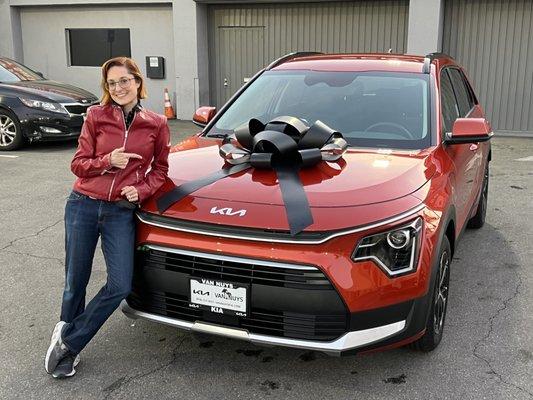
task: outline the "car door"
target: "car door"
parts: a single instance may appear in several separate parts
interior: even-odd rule
[[[483,114],[479,107],[475,107],[475,103],[473,93],[466,83],[466,79],[460,69],[451,67],[448,71],[456,97],[459,109],[460,117],[469,118],[482,118]],[[483,166],[483,145],[479,143],[474,143],[464,146],[469,148],[469,153],[471,157],[468,163],[465,173],[471,187],[470,195],[467,200],[467,213],[471,210],[475,203],[480,190],[480,186],[484,175]]]
[[[457,229],[460,230],[466,222],[470,210],[469,205],[474,188],[474,182],[476,171],[475,151],[471,144],[456,144],[444,146],[446,150],[455,167],[452,177],[454,184],[454,191],[453,196],[456,209],[457,225]],[[454,87],[448,71],[452,68],[444,68],[441,72],[440,77],[441,99],[444,131],[451,132],[456,119],[461,116],[461,111]]]
[[[467,118],[485,118],[483,111],[478,103],[475,95],[467,79],[462,71],[454,68],[450,70],[450,76],[455,89],[456,86],[461,88],[458,92],[462,99],[462,106],[459,100],[459,109],[463,108],[465,110],[464,115]],[[475,162],[473,192],[470,201],[472,207],[477,200],[480,191],[484,176],[484,161],[488,156],[489,145],[488,141],[483,143],[477,143],[471,146],[470,147],[473,152],[473,161]]]

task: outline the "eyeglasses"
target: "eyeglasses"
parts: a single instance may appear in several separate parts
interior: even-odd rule
[[[130,82],[131,80],[135,80],[137,78],[120,78],[118,82],[112,81],[107,81],[105,85],[108,90],[115,90],[117,85],[117,83],[120,88],[126,89],[130,86]]]

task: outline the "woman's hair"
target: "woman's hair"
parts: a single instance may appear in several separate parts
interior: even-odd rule
[[[104,105],[110,104],[112,100],[110,93],[107,87],[107,74],[111,67],[116,66],[122,66],[126,68],[130,74],[134,76],[136,82],[141,84],[140,85],[137,91],[137,99],[143,99],[147,97],[144,79],[137,64],[133,59],[126,57],[115,57],[105,62],[102,66],[102,73],[101,86],[103,93],[101,100],[101,104]]]

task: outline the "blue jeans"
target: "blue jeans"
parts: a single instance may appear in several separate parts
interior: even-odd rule
[[[67,322],[62,333],[63,341],[70,351],[76,354],[83,349],[131,290],[135,233],[134,214],[133,210],[119,207],[115,203],[94,199],[73,191],[68,198],[65,210],[65,222],[66,274],[61,313],[61,320]],[[86,289],[91,273],[96,246],[99,237],[101,237],[101,247],[104,255],[107,271],[107,282],[85,308]]]

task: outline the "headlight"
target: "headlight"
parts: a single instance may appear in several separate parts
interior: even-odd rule
[[[28,99],[24,98],[19,98],[22,102],[22,103],[28,107],[49,111],[59,113],[68,114],[68,112],[61,104],[53,102],[47,102],[39,100]]]
[[[382,268],[389,276],[395,276],[416,270],[417,259],[419,251],[421,238],[420,239],[423,223],[423,219],[420,217],[409,224],[394,229],[389,231],[365,237],[360,242],[352,255],[353,261],[372,260]]]

